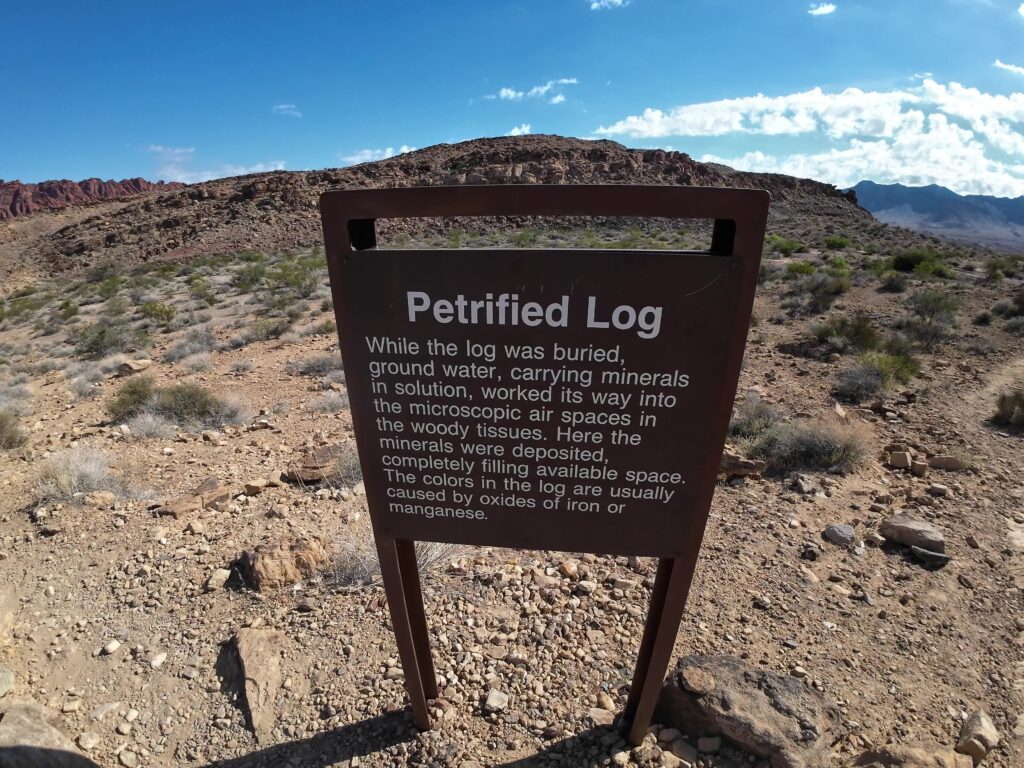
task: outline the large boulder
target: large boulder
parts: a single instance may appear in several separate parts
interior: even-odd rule
[[[237,564],[243,576],[252,587],[259,591],[290,586],[320,573],[329,563],[328,553],[322,541],[314,536],[307,538],[284,538],[275,542],[264,542],[250,551],[243,552]]]
[[[894,542],[910,547],[916,547],[936,553],[945,553],[945,540],[942,531],[936,526],[930,522],[903,514],[899,514],[883,520],[879,527],[879,532],[886,540]]]
[[[269,742],[278,714],[275,702],[282,683],[280,659],[285,646],[285,636],[277,630],[245,628],[239,630],[233,640],[244,681],[245,700],[251,726],[258,742],[262,744]]]
[[[850,764],[850,768],[974,768],[970,758],[964,755],[958,754],[951,749],[935,743],[923,743],[910,745],[889,745],[867,751]]]
[[[48,722],[52,714],[38,703],[25,698],[6,698],[0,701],[0,768],[99,768],[94,762],[83,756],[67,736]]]
[[[724,736],[745,750],[768,760],[772,768],[816,768],[828,764],[838,715],[836,708],[822,695],[791,676],[749,666],[734,657],[693,655],[682,658],[663,688],[656,711],[657,720],[693,737],[708,736]]]

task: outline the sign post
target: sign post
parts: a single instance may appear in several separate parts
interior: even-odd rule
[[[369,509],[390,610],[416,725],[430,728],[428,701],[438,695],[414,546],[416,540],[518,548],[658,557],[659,566],[622,724],[632,745],[645,736],[671,654],[700,549],[738,380],[757,280],[768,207],[768,193],[756,190],[638,186],[509,186],[333,191],[321,195],[321,214],[340,343]],[[715,221],[708,251],[607,249],[386,249],[375,246],[377,218],[533,216],[694,218]]]

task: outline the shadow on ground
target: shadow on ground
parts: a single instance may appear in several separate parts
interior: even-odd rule
[[[82,755],[62,750],[18,745],[20,746],[0,747],[0,768],[100,768],[96,763]]]

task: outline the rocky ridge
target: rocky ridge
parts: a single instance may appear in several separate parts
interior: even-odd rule
[[[179,182],[153,182],[138,177],[119,181],[90,178],[82,181],[56,180],[25,184],[18,181],[5,181],[0,178],[0,219],[7,219],[26,215],[39,211],[57,209],[81,203],[112,200],[140,195],[145,193],[181,187]]]

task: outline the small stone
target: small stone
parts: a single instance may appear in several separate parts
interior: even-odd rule
[[[598,585],[595,581],[582,580],[577,584],[576,588],[579,593],[583,595],[592,595],[597,589]]]
[[[888,463],[890,467],[894,468],[909,469],[913,458],[909,452],[899,451],[894,451],[889,454]]]
[[[915,546],[911,546],[910,551],[919,561],[926,565],[933,567],[940,568],[949,563],[952,558],[945,554]]]
[[[670,745],[670,751],[672,755],[687,763],[695,763],[698,758],[698,750],[683,739],[680,738],[673,741]]]
[[[268,484],[266,479],[261,478],[259,479],[252,480],[244,484],[244,493],[248,496],[255,496],[260,494],[264,491]]]
[[[498,712],[503,710],[507,707],[509,700],[508,694],[492,688],[488,693],[484,706],[485,712]]]
[[[231,571],[223,568],[218,568],[210,575],[205,583],[204,588],[205,592],[210,592],[218,590],[224,587],[231,575]]]
[[[698,752],[711,754],[715,754],[720,750],[722,741],[720,736],[707,736],[698,738],[697,747]]]
[[[0,698],[2,698],[10,692],[14,684],[14,676],[12,671],[4,666],[0,666]]]
[[[974,711],[962,726],[959,741],[955,748],[956,752],[970,756],[976,766],[999,742],[1000,737],[991,719],[984,710],[979,709]]]
[[[86,731],[79,735],[77,742],[79,746],[86,751],[90,751],[94,749],[99,745],[101,738],[99,734],[93,731]]]
[[[915,460],[911,462],[910,469],[912,474],[918,477],[923,477],[927,474],[928,464],[925,462]]]
[[[612,711],[616,708],[613,699],[604,691],[599,691],[596,697],[597,706],[602,709]]]
[[[824,539],[838,546],[848,547],[853,544],[855,537],[855,531],[852,526],[843,524],[833,524],[828,526],[822,534]]]
[[[611,726],[614,722],[615,716],[613,712],[602,708],[590,708],[589,713],[590,717],[594,724],[599,727],[606,726]]]
[[[118,756],[120,764],[126,768],[136,768],[139,764],[139,758],[133,751],[125,749],[121,751]]]
[[[165,662],[168,656],[167,652],[161,652],[152,657],[150,664],[151,668],[155,670],[159,670]]]
[[[950,495],[950,489],[943,484],[933,483],[928,487],[927,492],[931,495],[937,497],[946,497]]]
[[[116,639],[112,639],[102,647],[102,655],[112,655],[121,647],[122,643]]]
[[[933,455],[928,460],[929,467],[949,471],[959,471],[963,469],[963,463],[959,458],[949,455]]]

